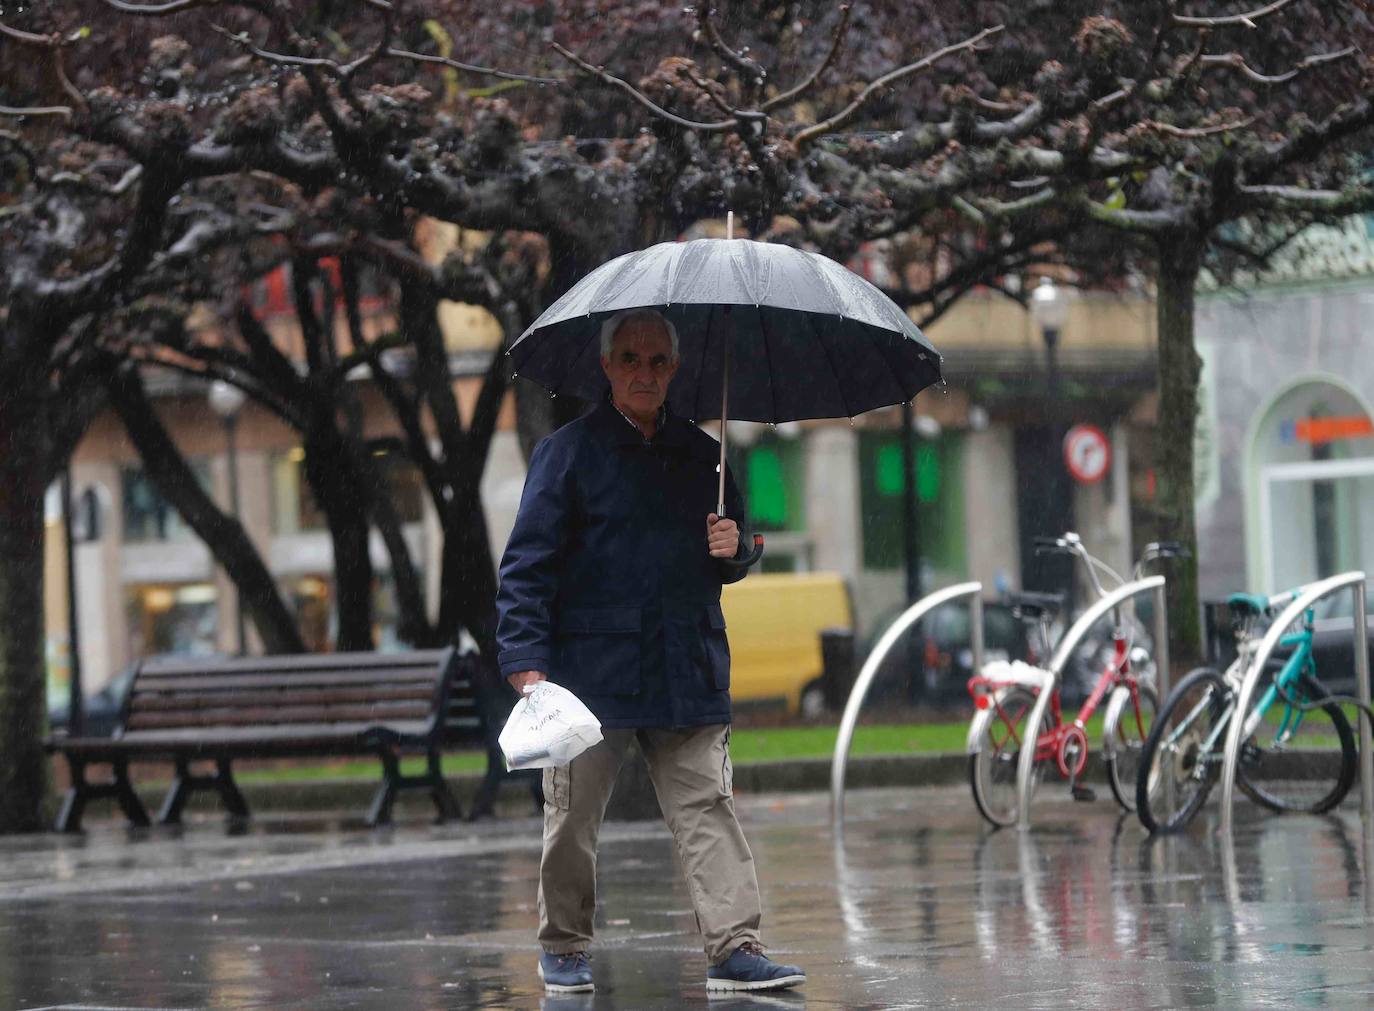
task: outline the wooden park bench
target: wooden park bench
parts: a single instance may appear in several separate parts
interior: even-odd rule
[[[176,773],[158,814],[159,823],[178,823],[188,798],[196,791],[216,791],[230,817],[246,818],[250,811],[231,774],[234,759],[376,755],[382,763],[382,777],[366,814],[369,826],[389,823],[395,799],[403,789],[428,789],[441,821],[462,814],[440,771],[443,747],[481,746],[488,752],[488,769],[473,810],[489,810],[504,773],[477,654],[447,649],[410,652],[271,656],[229,660],[187,660],[147,662],[136,671],[125,699],[119,727],[111,737],[50,737],[44,746],[66,758],[71,778],[55,827],[61,832],[79,832],[84,808],[89,799],[114,797],[132,824],[146,827],[150,819],[129,778],[130,762],[172,761]],[[402,775],[399,759],[416,753],[426,756],[423,774]],[[110,778],[94,782],[87,777],[89,766],[109,766]],[[213,763],[213,771],[193,772],[193,765]]]

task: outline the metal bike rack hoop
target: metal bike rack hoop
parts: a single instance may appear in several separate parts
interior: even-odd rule
[[[973,671],[980,672],[983,665],[982,584],[976,581],[958,584],[927,595],[904,611],[882,636],[864,663],[849,696],[841,721],[832,760],[831,783],[831,824],[842,824],[845,777],[849,748],[862,704],[882,661],[905,632],[923,617],[940,605],[966,597],[970,598],[970,629]]]
[[[1040,726],[1054,690],[1058,687],[1065,664],[1093,625],[1109,612],[1130,598],[1149,592],[1153,593],[1155,600],[1156,673],[1157,689],[1162,699],[1168,688],[1167,618],[1164,595],[1165,577],[1157,575],[1126,583],[1104,596],[1087,609],[1067,631],[1054,651],[1048,670],[1052,676],[1048,684],[1041,689],[1026,726],[1036,729]],[[1018,755],[1017,784],[1018,809],[1017,814],[1018,827],[1025,830],[1030,826],[1030,796],[1032,789],[1036,748],[1023,744]]]
[[[1239,757],[1244,719],[1261,673],[1286,630],[1318,601],[1343,589],[1351,588],[1354,598],[1352,625],[1358,696],[1363,705],[1369,706],[1370,696],[1365,589],[1366,575],[1363,571],[1350,571],[1310,584],[1282,611],[1268,629],[1243,679],[1232,718],[1227,733],[1221,780],[1221,832],[1231,832],[1235,774]],[[1374,808],[1374,756],[1370,749],[1370,729],[1367,719],[1360,717],[1360,760],[1361,812],[1366,838],[1370,835],[1371,812]]]

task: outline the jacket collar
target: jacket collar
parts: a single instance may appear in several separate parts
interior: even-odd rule
[[[589,419],[597,431],[605,438],[617,445],[643,446],[646,442],[638,429],[613,405],[608,393],[592,412]],[[688,422],[672,414],[664,407],[660,423],[653,439],[648,441],[649,445],[660,447],[685,448],[688,444]]]

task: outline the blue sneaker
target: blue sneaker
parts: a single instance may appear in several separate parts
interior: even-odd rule
[[[726,960],[708,969],[706,986],[708,990],[726,990],[730,991],[780,989],[799,985],[805,982],[805,973],[798,967],[775,963],[764,955],[762,947],[757,942],[745,941]]]
[[[584,951],[564,954],[541,953],[538,967],[540,977],[544,982],[546,991],[564,993],[593,991],[594,985],[589,956]]]

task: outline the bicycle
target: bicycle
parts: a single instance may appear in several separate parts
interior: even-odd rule
[[[1236,784],[1248,796],[1270,810],[1322,813],[1340,804],[1355,780],[1357,755],[1353,729],[1344,712],[1318,678],[1312,652],[1312,609],[1306,610],[1297,631],[1284,635],[1278,642],[1293,652],[1276,672],[1271,665],[1263,675],[1243,726],[1243,743],[1236,772]],[[1222,675],[1208,666],[1191,671],[1170,692],[1144,745],[1137,783],[1137,814],[1151,834],[1177,831],[1188,824],[1204,804],[1224,757],[1225,741],[1242,682],[1260,642],[1259,626],[1302,593],[1302,587],[1267,598],[1244,593],[1232,594],[1227,600],[1235,625],[1239,654]]]
[[[1086,725],[1106,697],[1102,745],[1111,790],[1119,805],[1128,812],[1135,809],[1139,759],[1158,703],[1147,651],[1131,645],[1136,629],[1128,626],[1119,607],[1113,609],[1112,651],[1087,698],[1071,723],[1064,720],[1057,681],[1050,671],[1019,662],[989,664],[967,683],[977,710],[970,724],[968,740],[970,786],[979,812],[995,826],[1011,825],[1017,816],[1017,770],[1022,742],[1028,735],[1024,726],[1044,686],[1054,684],[1053,694],[1035,736],[1035,785],[1041,781],[1051,763],[1068,782],[1071,796],[1080,802],[1095,799],[1095,792],[1080,782],[1090,754]],[[1059,538],[1036,538],[1036,554],[1067,554],[1081,562],[1099,599],[1108,595],[1098,573],[1124,586],[1125,580],[1106,564],[1089,554],[1076,533],[1067,533]],[[1049,626],[1062,599],[1041,594],[1013,594],[1010,599],[1023,618],[1038,625],[1045,656],[1049,656]],[[1183,555],[1184,550],[1172,541],[1148,544],[1133,570],[1136,580],[1152,560]]]

